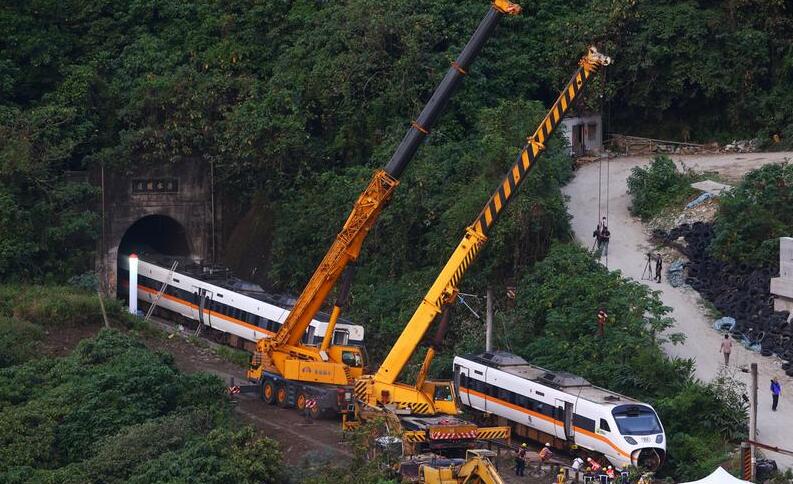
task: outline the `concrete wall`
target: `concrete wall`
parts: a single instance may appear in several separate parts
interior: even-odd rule
[[[570,147],[570,154],[580,156],[590,152],[595,153],[600,153],[603,148],[603,126],[601,114],[593,114],[589,115],[563,118],[560,128],[563,135],[567,140]],[[583,133],[582,143],[577,146],[574,142],[574,131],[579,127],[583,127],[580,132]]]
[[[778,311],[788,310],[793,314],[793,238],[789,237],[782,237],[780,240],[780,276],[771,280],[770,287],[770,291],[775,297],[774,308]]]
[[[94,181],[103,191],[102,207],[103,231],[98,244],[97,271],[100,275],[100,283],[105,294],[115,295],[117,283],[117,261],[119,245],[126,232],[135,222],[149,215],[159,215],[169,217],[179,223],[185,232],[191,256],[197,259],[211,260],[213,248],[213,222],[212,183],[209,165],[201,160],[188,160],[177,163],[167,163],[153,167],[139,167],[123,172],[106,169],[95,174]],[[220,220],[220,212],[215,205],[214,224],[217,229]]]

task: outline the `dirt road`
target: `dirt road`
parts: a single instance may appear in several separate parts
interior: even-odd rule
[[[608,192],[608,212],[611,235],[608,262],[608,269],[621,271],[625,276],[640,281],[645,264],[647,252],[654,247],[648,242],[648,233],[639,220],[632,217],[628,211],[630,200],[626,190],[626,180],[633,167],[648,164],[650,157],[627,157],[614,159],[610,162]],[[673,288],[664,281],[659,284],[648,281],[641,282],[660,292],[661,300],[673,309],[671,315],[678,323],[671,331],[685,333],[687,338],[684,344],[664,347],[668,355],[684,358],[693,358],[696,362],[696,376],[704,381],[712,380],[724,366],[719,347],[722,336],[710,327],[712,322],[704,310],[697,292],[689,288]],[[758,440],[782,448],[793,449],[793,434],[789,431],[793,416],[793,381],[780,370],[781,361],[775,358],[768,358],[735,345],[728,372],[748,384],[749,376],[737,369],[757,361],[759,369]],[[598,221],[598,195],[601,191],[601,210],[605,216],[606,202],[606,162],[602,166],[602,189],[598,183],[601,166],[596,162],[579,168],[574,179],[563,191],[569,196],[568,209],[572,216],[572,226],[577,239],[587,248],[592,246],[592,233]],[[748,171],[768,163],[778,162],[793,158],[793,153],[752,153],[697,156],[674,156],[675,160],[698,171],[717,171],[725,180],[736,181]],[[772,375],[779,375],[783,393],[777,412],[772,412],[769,380]],[[793,467],[793,457],[771,454],[781,467]]]
[[[348,444],[343,441],[343,437],[338,419],[317,419],[312,423],[307,423],[297,410],[267,405],[255,395],[239,395],[236,399],[235,413],[246,423],[252,425],[264,435],[279,442],[285,462],[291,465],[316,465],[323,462],[342,461],[352,457]],[[169,338],[155,337],[145,339],[148,347],[172,354],[178,368],[185,372],[205,371],[216,375],[226,382],[230,382],[233,376],[236,383],[246,383],[245,373],[244,369],[216,356],[209,343],[204,340],[197,346],[179,335]],[[166,325],[170,331],[174,331],[174,326]]]

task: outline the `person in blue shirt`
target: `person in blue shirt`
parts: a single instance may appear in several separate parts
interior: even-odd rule
[[[775,411],[777,410],[778,403],[781,392],[781,386],[779,382],[775,376],[771,381],[770,389],[772,394],[772,410]]]

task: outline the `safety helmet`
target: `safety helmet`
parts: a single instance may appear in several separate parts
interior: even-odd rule
[[[545,445],[546,447],[550,447],[550,443],[546,443]]]
[[[521,447],[525,447],[523,448],[527,447],[527,444],[526,443],[522,443]]]

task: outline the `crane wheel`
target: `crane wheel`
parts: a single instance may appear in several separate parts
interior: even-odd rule
[[[274,386],[271,381],[267,381],[263,384],[262,391],[262,398],[266,403],[271,405],[275,403],[276,394]]]
[[[306,401],[307,399],[305,393],[302,391],[298,393],[296,400],[296,408],[302,412],[305,408]]]
[[[276,401],[277,405],[283,408],[288,407],[287,394],[287,390],[285,385],[279,385],[276,391]]]

